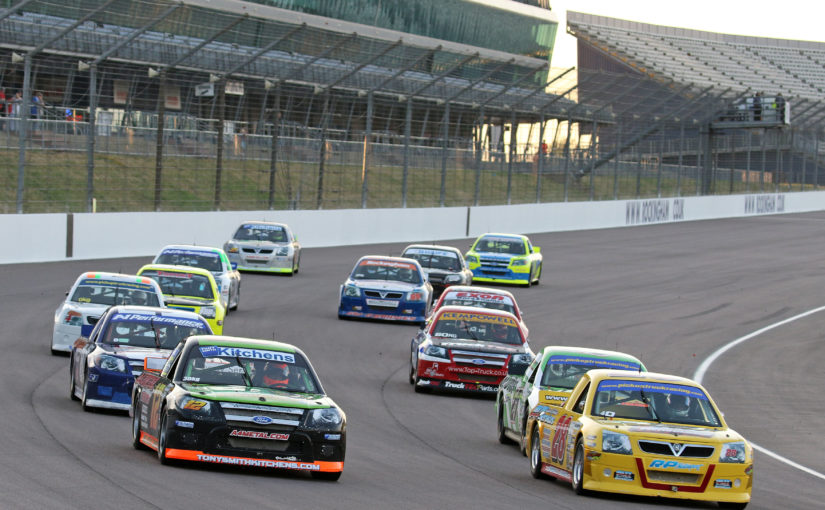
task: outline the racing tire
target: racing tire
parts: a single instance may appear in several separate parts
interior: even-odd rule
[[[300,255],[299,253],[295,266],[293,270],[293,274],[298,274],[300,267]]]
[[[525,414],[523,418],[522,425],[522,430],[521,439],[519,445],[521,453],[526,457],[529,456],[529,452],[527,450],[527,444],[526,433],[527,421],[528,417],[525,410]]]
[[[88,379],[88,373],[84,381],[82,394],[80,399],[82,408],[84,412],[89,412],[93,411],[93,408],[87,404]]]
[[[310,473],[312,478],[320,480],[331,481],[336,481],[342,476],[342,471],[334,472],[324,472],[312,471]]]
[[[583,487],[584,455],[584,450],[582,440],[580,437],[576,442],[573,464],[573,468],[571,474],[571,484],[575,493],[579,495],[584,495],[586,492]]]
[[[748,503],[746,502],[718,502],[719,508],[727,509],[740,510],[744,510]]]
[[[542,271],[542,266],[541,263],[538,267],[538,269],[534,285],[539,285]]]
[[[526,287],[529,288],[532,286],[533,282],[533,273],[532,268],[527,279]]]
[[[237,310],[239,305],[240,291],[240,284],[239,284],[236,291],[235,296],[235,302],[234,306],[230,306],[231,310],[235,311]]]
[[[505,432],[506,430],[503,424],[503,404],[499,402],[499,409],[497,421],[497,431],[498,439],[499,443],[503,444],[507,444],[511,442],[509,438]]]
[[[530,472],[532,477],[536,479],[541,479],[547,477],[541,470],[541,442],[538,436],[538,426],[534,425],[531,431],[530,438],[531,438],[530,445]]]
[[[415,365],[413,361],[413,356],[411,352],[410,363],[409,378],[409,382],[412,386],[416,384],[416,372]]]
[[[159,460],[162,465],[172,465],[175,461],[166,456],[168,435],[167,424],[167,417],[164,408],[161,412],[162,414],[162,418],[158,434],[158,442],[157,455]]]
[[[146,450],[149,448],[143,444],[140,440],[141,433],[140,420],[138,405],[135,403],[132,408],[132,422],[131,426],[132,440],[132,444],[135,450]],[[135,401],[139,398],[138,394],[135,395]]]
[[[70,366],[69,368],[70,372],[69,381],[69,396],[71,400],[76,401],[80,400],[75,394],[75,382],[73,366],[70,362]]]

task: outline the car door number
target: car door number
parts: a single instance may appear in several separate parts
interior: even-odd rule
[[[565,415],[559,418],[555,431],[552,443],[551,456],[551,462],[558,464],[562,464],[565,454],[567,442],[567,438],[571,421],[573,416]]]

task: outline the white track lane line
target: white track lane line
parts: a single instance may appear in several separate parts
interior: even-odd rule
[[[736,346],[750,339],[776,328],[808,316],[825,310],[825,306],[823,306],[797,315],[770,325],[732,341],[718,349],[702,362],[694,374],[693,379],[701,384],[704,377],[711,364],[724,353]],[[781,456],[769,450],[750,442],[754,449],[786,464],[818,478],[825,480],[825,474],[820,473]]]

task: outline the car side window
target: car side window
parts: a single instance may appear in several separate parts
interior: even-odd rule
[[[166,362],[161,372],[161,377],[170,378],[170,375],[174,373],[179,357],[181,351],[183,346],[182,342],[175,347]]]
[[[537,369],[540,363],[541,359],[540,357],[536,357],[527,369],[526,374],[527,382],[531,384],[534,382],[536,375],[539,371]]]
[[[580,394],[578,399],[572,410],[577,413],[582,414],[586,411],[585,410],[586,400],[589,389],[590,384],[588,383]]]

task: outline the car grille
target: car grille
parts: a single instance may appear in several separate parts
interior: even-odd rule
[[[253,424],[258,427],[263,427],[267,431],[291,432],[299,425],[303,416],[304,410],[299,408],[293,408],[222,402],[220,403],[227,421],[227,425],[239,427],[247,427]]]
[[[696,458],[709,458],[714,454],[715,450],[714,446],[689,444],[674,443],[646,440],[641,440],[637,442],[640,450],[648,454],[664,456],[674,456]]]
[[[257,451],[286,452],[296,455],[302,455],[306,449],[306,440],[303,438],[298,438],[294,440],[283,441],[273,440],[232,437],[227,437],[227,443],[234,448],[239,448],[252,449]]]
[[[264,254],[269,254],[273,253],[274,249],[262,248],[258,249],[254,248],[242,248],[242,252],[244,253],[251,254],[257,254],[255,253]]]
[[[400,299],[403,297],[403,293],[399,292],[387,292],[383,293],[379,291],[369,290],[364,291],[365,296],[372,298],[387,299]]]
[[[494,369],[499,369],[505,366],[510,354],[487,353],[474,351],[452,350],[452,357],[453,361],[457,366],[476,367],[484,367]]]
[[[268,264],[269,262],[265,260],[247,260],[246,263],[251,264]]]
[[[483,269],[488,270],[505,270],[509,267],[510,259],[493,259],[481,257],[480,260]]]
[[[647,470],[647,477],[650,481],[681,484],[698,484],[701,474],[671,472],[669,471]]]
[[[428,280],[432,283],[443,283],[444,280],[447,275],[441,274],[432,274],[428,275]]]

